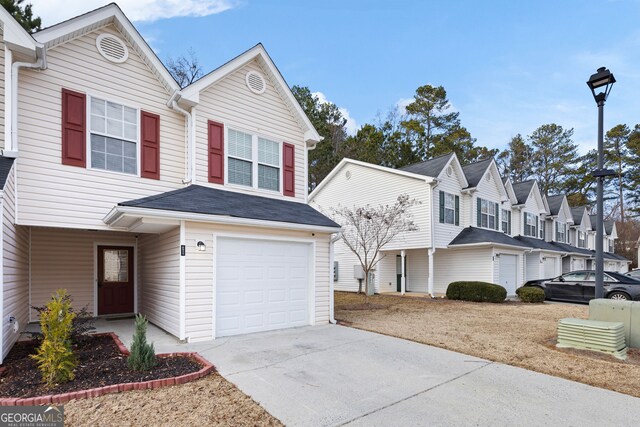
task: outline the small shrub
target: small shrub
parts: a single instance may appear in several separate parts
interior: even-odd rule
[[[446,294],[447,298],[453,300],[460,300],[478,302],[484,302],[501,303],[506,299],[507,293],[505,288],[499,285],[493,284],[487,282],[473,281],[460,281],[450,283],[447,289]]]
[[[529,303],[539,303],[544,302],[545,298],[545,294],[543,289],[536,287],[521,287],[516,290],[517,295],[521,301]]]
[[[76,312],[72,306],[73,300],[71,296],[65,293],[64,300],[69,303],[71,307],[69,310],[71,313],[75,313],[75,317],[73,318],[71,334],[71,340],[73,344],[77,344],[87,339],[90,333],[94,332],[96,329],[94,325],[95,319],[91,312],[89,312],[87,306],[83,307],[80,311]],[[43,337],[42,333],[37,331],[27,331],[22,333],[37,341],[42,341]],[[40,317],[46,309],[46,306],[32,306],[31,308],[37,312]]]
[[[40,322],[43,338],[36,354],[31,356],[35,359],[44,381],[48,387],[74,379],[74,372],[77,362],[72,350],[71,335],[72,325],[75,315],[71,310],[71,304],[65,290],[58,290],[40,314]]]
[[[145,371],[153,368],[156,364],[155,352],[153,344],[147,343],[146,335],[147,325],[148,322],[144,316],[137,314],[135,321],[135,332],[133,338],[130,355],[127,360],[128,365],[130,369],[140,371]]]

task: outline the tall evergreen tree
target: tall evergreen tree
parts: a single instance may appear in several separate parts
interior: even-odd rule
[[[564,183],[572,174],[579,160],[577,145],[572,141],[573,129],[564,129],[560,126],[556,124],[546,124],[541,126],[528,136],[528,141],[534,150],[531,166],[532,166],[532,175],[536,177],[540,186],[541,192],[546,195],[562,192],[565,186]]]
[[[596,193],[596,180],[592,175],[593,171],[597,169],[597,151],[593,149],[583,156],[580,157],[574,173],[569,175],[564,182],[564,190],[567,195],[568,201],[570,206],[581,206],[593,204]]]
[[[628,158],[628,154],[627,144],[629,136],[631,132],[627,125],[619,124],[611,129],[606,133],[604,143],[606,167],[615,170],[616,176],[612,183],[615,187],[617,191],[618,201],[618,206],[620,214],[620,221],[624,223],[625,219],[625,203],[624,196],[626,185],[628,179],[625,175],[626,166]]]
[[[508,176],[514,182],[519,182],[524,181],[530,178],[532,172],[533,148],[527,144],[521,134],[517,134],[510,141],[507,148],[501,152],[498,156],[497,162],[501,167],[503,175]]]
[[[41,18],[33,16],[32,4],[27,4],[22,6],[24,0],[0,0],[0,4],[6,9],[27,32],[32,33],[41,30]]]
[[[636,124],[632,131],[631,130],[627,139],[627,176],[628,202],[629,207],[627,214],[631,213],[635,217],[640,216],[640,129],[640,124]]]

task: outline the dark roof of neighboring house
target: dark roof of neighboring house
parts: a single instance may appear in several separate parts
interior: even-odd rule
[[[463,168],[464,173],[467,180],[470,188],[476,187],[479,183],[482,177],[491,163],[492,157],[487,159],[465,165]]]
[[[630,261],[625,257],[621,255],[613,253],[605,252],[604,253],[604,257],[606,258],[619,260],[624,261]],[[594,257],[595,255],[595,250],[594,252]]]
[[[559,248],[560,251],[564,252],[577,254],[581,255],[590,256],[590,257],[594,256],[594,252],[590,250],[583,248],[579,248],[565,243],[557,242],[552,242],[553,245]]]
[[[507,184],[506,183],[509,179],[509,177],[502,177],[502,180],[503,184]]]
[[[191,185],[184,188],[144,198],[119,203],[119,206],[123,206],[174,211],[260,220],[283,222],[328,227],[340,227],[339,225],[307,204],[235,192],[195,185]]]
[[[432,177],[438,177],[446,165],[449,161],[453,153],[448,153],[443,155],[432,158],[423,162],[413,164],[399,168],[399,170],[427,176]]]
[[[0,189],[3,189],[10,171],[13,164],[15,160],[15,158],[0,156]]]
[[[531,247],[519,241],[502,232],[480,228],[472,227],[465,227],[449,244],[449,246],[485,243],[513,246]]]
[[[537,249],[560,252],[566,252],[557,246],[552,242],[548,242],[544,240],[526,236],[522,236],[521,235],[513,238],[519,241],[530,247]]]
[[[604,221],[604,231],[605,231],[607,235],[611,235],[612,231],[613,231],[613,227],[615,223],[613,220],[607,220],[609,221]]]
[[[513,183],[512,185],[518,204],[522,204],[526,203],[528,197],[535,182],[535,180],[521,181],[523,182]]]
[[[596,230],[597,222],[597,215],[589,215],[591,224],[591,229],[595,231]]]
[[[553,195],[546,198],[547,199],[547,203],[549,207],[551,215],[558,215],[563,201],[566,195],[562,194],[557,194],[559,195]]]
[[[580,206],[576,207],[572,207],[571,210],[574,222],[574,225],[580,225],[583,216],[584,210],[587,208],[584,206]]]

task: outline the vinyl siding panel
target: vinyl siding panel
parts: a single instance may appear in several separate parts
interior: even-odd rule
[[[304,132],[283,100],[258,61],[254,60],[200,93],[200,102],[196,109],[196,181],[200,185],[222,186],[208,182],[208,153],[207,122],[210,120],[225,124],[225,134],[229,128],[264,137],[280,143],[286,142],[295,145],[295,198],[284,196],[280,193],[270,191],[227,185],[225,189],[244,192],[254,192],[269,197],[283,198],[290,200],[306,201],[307,191],[306,146],[304,139]],[[252,70],[258,72],[264,76],[267,86],[263,94],[255,94],[250,91],[245,82],[245,75]],[[280,169],[280,182],[282,187],[282,163]],[[225,175],[227,169],[225,164]]]
[[[384,256],[378,264],[376,273],[377,283],[376,292],[380,293],[389,292],[397,292],[397,266],[396,264],[397,256],[400,256],[400,251],[389,251],[384,253]]]
[[[428,292],[428,275],[429,271],[428,260],[428,253],[426,249],[420,250],[408,250],[406,253],[407,258],[406,285],[406,291],[411,292],[420,292],[424,293]]]
[[[476,248],[472,249],[437,249],[434,255],[434,293],[442,295],[446,293],[446,289],[451,282],[467,280],[493,282],[494,275],[493,271],[492,252],[492,248]]]
[[[113,26],[108,26],[50,49],[47,53],[48,68],[44,71],[22,70],[20,74],[20,103],[19,108],[20,156],[17,161],[18,182],[20,198],[18,217],[18,224],[87,229],[108,229],[102,220],[112,207],[119,202],[147,196],[183,187],[182,180],[185,174],[185,117],[169,109],[165,104],[170,95],[130,45],[129,58],[123,65],[107,61],[99,54],[95,45],[96,37],[103,32],[119,34]],[[61,91],[62,87],[160,115],[160,181],[126,174],[61,165]],[[88,97],[86,109],[90,110],[90,101]]]
[[[180,269],[179,265],[180,255],[180,235],[179,227],[163,234],[141,236],[138,241],[139,285],[139,311],[145,315],[149,321],[175,336],[179,336],[180,314]]]
[[[20,336],[19,332],[21,332],[27,324],[29,319],[29,284],[28,280],[29,264],[29,230],[25,227],[16,226],[14,222],[15,204],[15,169],[11,170],[5,185],[2,200],[2,253],[3,259],[2,282],[2,360],[7,354],[11,347]],[[11,317],[15,317],[20,328],[18,333],[13,332],[13,326],[7,321]]]
[[[0,28],[0,149],[5,147],[4,141],[5,123],[5,45],[3,35],[3,30],[4,29]]]
[[[313,238],[310,233],[260,228],[252,228],[233,226],[224,226],[192,222],[186,222],[186,336],[191,341],[200,341],[212,339],[213,333],[215,262],[216,250],[214,239],[215,234],[239,234],[249,238],[273,237],[279,239],[287,238],[298,239],[313,239],[315,243],[315,259],[314,263],[315,273],[315,320],[316,324],[328,323],[329,319],[329,234],[317,234]],[[207,249],[204,253],[197,251],[196,243],[201,240],[205,242]]]
[[[425,248],[431,246],[430,236],[429,197],[429,185],[422,180],[399,175],[394,173],[354,164],[345,164],[333,177],[309,202],[311,206],[320,211],[330,215],[332,209],[341,206],[350,208],[367,206],[393,205],[400,194],[408,194],[410,198],[415,199],[417,204],[409,210],[419,230],[398,235],[394,240],[384,247],[384,251],[397,250],[408,248]],[[350,172],[350,178],[346,177],[346,172]],[[336,261],[339,253],[336,249]]]
[[[431,212],[434,217],[433,223],[434,225],[434,243],[436,248],[445,248],[462,230],[465,226],[465,220],[469,221],[469,209],[468,205],[464,210],[462,205],[468,204],[468,198],[462,195],[461,190],[463,181],[462,177],[458,176],[457,168],[453,168],[451,176],[447,175],[445,166],[443,173],[438,177],[439,183],[432,191],[433,208]],[[453,224],[439,223],[440,205],[439,191],[443,191],[454,195],[460,197],[460,218],[459,227]]]
[[[136,242],[134,235],[125,233],[32,227],[31,232],[31,306],[41,306],[47,303],[55,291],[59,289],[66,289],[73,299],[73,305],[77,311],[86,306],[89,312],[96,313],[95,297],[96,285],[96,244],[135,246]],[[37,314],[32,310],[31,320],[37,320]],[[136,270],[139,266],[133,265]]]

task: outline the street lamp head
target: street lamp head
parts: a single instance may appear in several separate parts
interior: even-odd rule
[[[605,102],[610,92],[612,87],[616,80],[613,74],[605,67],[598,68],[597,72],[591,76],[587,83],[592,92],[596,103],[600,104]]]

